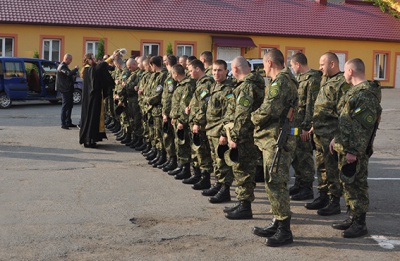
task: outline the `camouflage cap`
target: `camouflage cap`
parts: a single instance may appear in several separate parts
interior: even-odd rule
[[[344,163],[341,169],[340,174],[340,178],[342,182],[349,184],[354,182],[356,175],[359,171],[360,169],[359,162],[358,160],[352,163]]]
[[[181,145],[185,144],[185,133],[184,129],[179,129],[177,130],[178,144]]]
[[[221,159],[224,159],[224,154],[228,149],[229,151],[229,147],[226,143],[226,145],[218,145],[217,150],[218,157]]]
[[[197,133],[193,133],[192,139],[193,143],[192,149],[193,148],[196,152],[200,147],[202,142],[201,141],[200,135]]]
[[[235,149],[230,149],[228,150],[224,153],[224,157],[225,161],[228,166],[233,166],[237,164],[238,162],[239,155],[238,150],[237,148],[233,148]]]

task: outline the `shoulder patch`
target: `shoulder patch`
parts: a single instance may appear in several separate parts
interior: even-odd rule
[[[278,96],[280,92],[280,84],[278,82],[274,82],[269,88],[268,93],[269,98],[274,98]]]
[[[245,107],[249,107],[251,104],[251,102],[249,98],[245,97],[241,97],[238,101],[241,106]]]
[[[158,85],[156,89],[156,92],[161,92],[163,90],[163,86],[162,85]]]
[[[172,83],[168,85],[168,90],[169,92],[173,92],[174,91],[174,87]]]
[[[375,124],[376,120],[376,117],[374,113],[369,108],[365,106],[366,107],[359,107],[354,110],[354,118],[359,122],[366,128],[371,127]]]
[[[233,94],[231,93],[225,96],[228,100],[229,99],[233,97]]]
[[[208,90],[203,90],[201,94],[200,95],[201,99],[205,99],[203,98],[206,97],[208,93]]]

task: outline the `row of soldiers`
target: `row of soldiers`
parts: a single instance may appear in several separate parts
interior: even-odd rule
[[[366,234],[365,216],[368,206],[366,175],[368,160],[364,147],[369,143],[380,112],[380,88],[376,83],[364,81],[359,89],[368,94],[368,102],[353,109],[353,96],[346,95],[353,81],[339,70],[339,61],[336,55],[330,52],[323,54],[320,59],[320,71],[308,68],[306,55],[299,53],[292,56],[290,65],[297,78],[288,67],[284,67],[284,57],[278,49],[272,49],[263,57],[264,69],[270,81],[266,88],[264,79],[259,73],[251,71],[246,58],[236,57],[231,64],[233,80],[228,79],[227,63],[221,59],[213,61],[211,52],[203,52],[199,59],[194,59],[184,68],[174,55],[131,58],[125,64],[121,57],[114,60],[115,68],[113,75],[116,85],[113,93],[106,103],[108,128],[116,134],[119,141],[141,152],[153,167],[161,169],[196,190],[203,190],[202,194],[209,197],[210,203],[219,203],[231,201],[230,186],[236,181],[237,204],[223,209],[228,219],[252,219],[251,203],[254,199],[255,178],[259,172],[264,176],[266,190],[274,217],[267,227],[253,227],[253,234],[267,238],[266,245],[278,246],[294,242],[290,226],[291,215],[290,200],[314,199],[312,184],[315,172],[313,153],[315,148],[319,196],[312,202],[306,204],[305,208],[316,210],[319,215],[334,215],[340,213],[340,197],[344,194],[350,217],[342,222],[333,224],[334,228],[344,230],[343,237],[358,237]],[[284,122],[290,122],[292,134],[285,138],[285,144],[276,162],[276,144]],[[353,60],[347,62],[345,67],[358,75],[363,73],[363,62]],[[296,180],[293,187],[287,188],[290,166],[294,167]],[[341,129],[341,124],[350,129],[349,122],[354,125],[357,120],[362,128],[349,131]],[[215,173],[216,181],[211,187],[210,173]],[[356,143],[349,132],[358,134]],[[348,158],[349,153],[357,157]]]

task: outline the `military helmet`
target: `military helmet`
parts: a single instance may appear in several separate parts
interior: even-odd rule
[[[193,143],[192,149],[193,148],[196,152],[200,147],[202,142],[199,134],[197,133],[193,133],[192,139]]]
[[[218,157],[221,159],[224,159],[224,154],[228,149],[229,151],[229,147],[226,143],[226,145],[218,145],[217,150]]]
[[[239,155],[238,150],[237,148],[233,148],[235,149],[230,149],[226,151],[225,150],[224,157],[225,161],[228,166],[233,166],[237,164],[238,162]]]
[[[125,107],[121,106],[118,106],[115,110],[116,115],[118,115],[118,116],[122,114],[125,110]]]
[[[360,170],[359,161],[357,160],[356,162],[350,163],[345,162],[341,168],[340,174],[340,178],[342,182],[349,184],[353,182],[354,182],[356,174]]]
[[[185,133],[184,129],[179,129],[177,130],[178,144],[181,145],[185,144]]]

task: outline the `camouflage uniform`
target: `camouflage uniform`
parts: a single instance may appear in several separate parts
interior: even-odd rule
[[[321,72],[316,70],[309,70],[309,71],[296,76],[299,86],[297,91],[299,100],[296,114],[293,125],[299,129],[299,134],[301,134],[303,130],[307,131],[311,130],[314,104],[320,88]],[[299,135],[295,137],[297,145],[293,157],[292,165],[295,171],[296,182],[303,183],[312,184],[314,180],[315,169],[313,155],[313,148],[310,141],[302,142]]]
[[[168,157],[175,157],[176,155],[175,143],[174,142],[175,136],[172,125],[171,124],[171,119],[170,115],[172,102],[172,97],[176,89],[177,82],[176,84],[176,82],[172,77],[171,73],[169,73],[164,83],[164,85],[162,97],[162,115],[166,115],[168,119],[166,124],[168,125],[166,132],[164,131],[163,135],[163,139],[164,147],[166,151]]]
[[[137,68],[129,77],[126,82],[126,86],[125,86],[127,97],[127,104],[128,106],[127,113],[129,117],[129,122],[130,130],[134,132],[135,136],[142,137],[142,133],[141,114],[139,105],[138,100],[138,94],[135,88],[139,83],[141,75],[144,72]]]
[[[351,211],[355,216],[359,216],[367,212],[369,204],[367,179],[368,175],[368,165],[369,157],[367,154],[367,148],[374,130],[374,126],[380,116],[382,109],[380,105],[380,92],[373,84],[366,81],[352,87],[344,97],[344,105],[338,120],[339,124],[338,130],[335,135],[335,149],[338,153],[339,157],[339,170],[346,161],[346,153],[350,153],[357,156],[357,172],[356,170],[354,181],[348,182],[345,180],[341,180],[344,192],[344,197],[346,201],[346,205],[350,207]]]
[[[263,102],[265,85],[264,80],[260,81],[260,78],[254,74],[250,73],[241,80],[233,91],[233,101],[229,104],[224,123],[232,122],[234,125],[230,132],[231,140],[236,143],[239,155],[237,164],[232,167],[234,177],[237,183],[236,193],[238,201],[254,201],[254,190],[255,184],[254,175],[257,165],[257,161],[254,156],[255,153],[259,154],[260,153],[258,149],[254,144],[253,134],[254,130],[254,126],[250,119],[251,113],[260,107]],[[226,133],[223,129],[221,132],[224,137]]]
[[[176,134],[178,127],[178,122],[184,125],[185,140],[184,144],[179,144],[179,140],[178,137],[175,137],[175,146],[177,153],[178,163],[182,166],[186,164],[190,163],[191,153],[188,119],[189,116],[185,113],[185,109],[189,104],[194,92],[195,88],[195,81],[187,77],[182,80],[182,81],[177,83],[177,87],[172,97],[171,111],[170,114],[171,118],[175,120],[174,129]]]
[[[226,80],[221,83],[215,83],[211,88],[210,92],[211,96],[207,107],[206,116],[207,124],[205,128],[206,132],[209,142],[211,152],[211,156],[213,161],[214,173],[217,179],[217,182],[231,186],[233,181],[233,177],[232,168],[226,164],[225,160],[218,157],[217,153],[217,149],[219,144],[219,140],[223,126],[223,118],[226,113],[229,101],[233,100],[232,89],[232,84],[230,80]]]
[[[200,170],[210,173],[213,171],[211,154],[210,153],[210,146],[207,137],[205,129],[206,123],[206,113],[208,101],[210,98],[210,92],[211,86],[214,82],[212,79],[205,75],[205,76],[197,80],[196,84],[196,88],[193,94],[190,104],[189,125],[191,130],[195,124],[200,127],[199,134],[201,141],[201,145],[197,148],[192,150],[196,153],[192,154],[192,158],[197,158]]]
[[[205,69],[205,73],[208,77],[213,78],[212,70],[212,66],[209,66],[209,67]]]
[[[262,152],[263,156],[263,162],[265,178],[265,186],[268,198],[271,204],[271,210],[277,220],[284,220],[291,216],[289,192],[288,193],[287,183],[289,179],[289,169],[291,162],[291,153],[295,150],[296,142],[294,136],[289,136],[286,144],[288,151],[282,150],[277,171],[273,175],[268,171],[271,167],[276,150],[275,146],[283,123],[286,118],[290,108],[298,104],[294,104],[298,98],[297,89],[298,83],[288,68],[284,68],[269,85],[266,90],[266,93],[263,104],[252,115],[252,121],[256,127],[254,131],[254,137],[255,143]]]
[[[115,76],[117,80],[119,80],[120,83],[115,86],[115,92],[119,97],[119,101],[122,102],[123,106],[125,107],[125,111],[122,112],[119,117],[121,126],[125,132],[125,133],[129,132],[129,122],[128,117],[126,113],[127,102],[126,95],[126,91],[122,84],[123,82],[127,83],[126,82],[129,77],[131,73],[127,68],[123,68],[125,69],[118,69]]]
[[[144,117],[144,121],[146,122],[144,130],[144,137],[146,138],[147,142],[147,143],[151,143],[152,147],[155,147],[156,143],[156,141],[154,138],[154,134],[153,130],[154,124],[154,120],[151,113],[151,105],[148,104],[148,100],[155,78],[158,75],[154,72],[149,72],[149,75],[143,87],[142,106],[141,105],[143,115]]]
[[[342,191],[339,179],[338,166],[336,161],[329,152],[329,145],[337,130],[338,122],[338,118],[340,111],[339,102],[342,96],[346,93],[350,86],[346,82],[342,72],[339,73],[323,81],[314,106],[313,122],[314,134],[314,139],[316,147],[316,153],[315,151],[317,169],[318,185],[318,189],[323,192],[328,192],[329,195],[340,198]]]
[[[142,134],[144,138],[148,141],[148,117],[147,112],[145,109],[144,98],[144,94],[143,94],[138,97],[139,106],[141,111],[142,120],[143,118],[141,125],[142,123]],[[150,72],[144,71],[141,78],[139,82],[138,89],[144,92],[147,87],[149,81],[152,75],[152,73]]]

